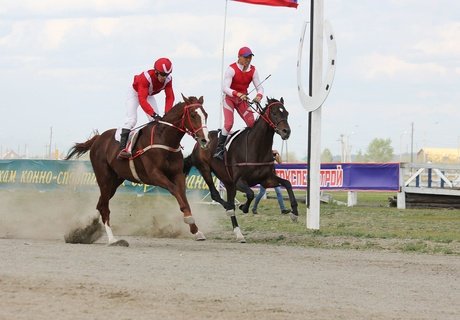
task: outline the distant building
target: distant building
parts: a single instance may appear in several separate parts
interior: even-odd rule
[[[422,148],[417,154],[417,163],[425,163],[429,162],[433,163],[456,164],[460,163],[460,150],[455,148]]]
[[[23,158],[15,152],[11,150],[7,151],[2,157],[2,159],[6,160],[11,159],[18,159]]]

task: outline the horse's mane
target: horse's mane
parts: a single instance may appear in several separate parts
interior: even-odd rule
[[[183,110],[184,110],[185,102],[182,101],[177,103],[163,116],[162,120],[169,122],[175,120],[178,116],[182,116]]]
[[[187,102],[182,101],[177,103],[164,115],[164,116],[162,120],[169,122],[176,120],[177,120],[176,117],[182,117],[186,103]],[[187,99],[190,101],[199,101],[198,97],[193,96],[189,96]]]

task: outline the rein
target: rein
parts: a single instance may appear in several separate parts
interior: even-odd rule
[[[181,132],[186,133],[195,138],[198,131],[208,126],[204,125],[200,127],[195,129],[190,118],[190,108],[199,106],[198,107],[202,108],[202,104],[197,103],[193,103],[188,105],[184,106],[184,111],[183,115],[180,120],[181,122],[179,126],[172,123],[161,120],[156,121],[151,130],[150,141],[150,145],[142,149],[137,150],[135,154],[129,160],[134,159],[140,156],[147,151],[151,149],[158,148],[166,150],[172,152],[180,152],[183,148],[180,146],[176,148],[160,144],[154,144],[154,138],[155,134],[154,134],[157,124],[162,124],[176,129]],[[188,120],[188,123],[192,130],[187,129],[185,120]]]
[[[174,128],[180,131],[188,134],[193,137],[195,137],[196,133],[197,132],[202,129],[207,127],[206,125],[202,125],[201,127],[195,129],[190,118],[190,111],[189,109],[193,107],[202,107],[202,104],[197,103],[193,103],[193,104],[186,105],[184,108],[184,114],[181,120],[180,126],[178,126],[174,124],[160,120],[158,123],[164,124]],[[185,121],[188,120],[189,125],[192,129],[193,130],[186,129],[186,125]]]
[[[270,118],[267,114],[268,113],[269,114],[271,106],[280,105],[284,108],[284,104],[278,101],[276,101],[271,103],[266,107],[266,111],[262,113],[262,108],[259,103],[256,102],[256,108],[252,107],[252,103],[249,103],[250,107],[266,122],[272,128],[276,131],[278,130],[278,125],[282,122],[287,120],[285,119],[281,120],[275,124]]]
[[[276,105],[280,105],[284,107],[283,103],[276,101],[269,104],[266,108],[265,112],[262,112],[262,109],[259,103],[256,103],[257,107],[255,109],[252,105],[252,103],[248,103],[254,111],[259,114],[260,117],[272,128],[276,131],[278,130],[277,126],[282,122],[287,120],[283,119],[276,124],[272,121],[268,115],[266,115],[270,113],[270,108]],[[246,162],[241,162],[230,164],[227,161],[226,152],[224,162],[227,169],[227,172],[230,176],[229,167],[233,167],[256,166],[265,166],[272,165],[276,162],[272,161],[266,162],[248,162],[247,159],[248,155],[246,151]],[[246,150],[248,150],[248,141],[249,135],[246,135]]]

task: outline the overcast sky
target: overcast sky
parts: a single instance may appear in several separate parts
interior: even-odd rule
[[[220,104],[222,64],[226,66],[235,61],[239,46],[249,46],[255,54],[253,64],[258,68],[261,78],[272,75],[264,84],[266,95],[277,98],[284,97],[293,133],[287,147],[302,159],[306,153],[307,115],[300,104],[297,92],[296,65],[302,23],[309,18],[309,1],[299,0],[299,9],[253,5],[228,0],[225,46],[223,43],[226,0],[0,0],[0,144],[3,152],[10,149],[24,153],[27,145],[28,155],[43,155],[47,149],[52,126],[52,147],[66,153],[73,143],[85,141],[94,129],[102,131],[121,125],[124,121],[126,95],[134,75],[150,68],[157,57],[167,56],[174,62],[173,82],[177,100],[183,95],[204,96],[210,130],[220,126]],[[324,0],[325,18],[332,23],[337,43],[337,70],[331,93],[323,106],[322,149],[329,148],[336,156],[341,153],[340,135],[348,137],[353,153],[365,150],[373,138],[391,139],[396,154],[410,150],[411,123],[414,123],[414,152],[423,147],[441,147],[458,148],[460,144],[460,1],[400,0]],[[188,136],[183,139],[186,154],[190,152],[194,140]],[[156,98],[162,111],[164,96],[161,92]],[[276,137],[275,148],[281,149],[281,139]],[[137,124],[142,124],[147,120],[141,113]],[[242,127],[242,122],[237,122],[234,128]]]

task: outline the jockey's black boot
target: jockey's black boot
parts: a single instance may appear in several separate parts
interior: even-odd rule
[[[223,160],[224,158],[225,147],[225,143],[227,136],[222,134],[222,132],[220,132],[218,139],[218,144],[216,148],[216,150],[213,156],[215,158],[219,158],[217,159]]]
[[[128,129],[122,128],[120,136],[120,148],[119,146],[120,152],[117,158],[120,159],[128,159],[132,156],[130,152],[126,148],[130,132],[130,129]]]

